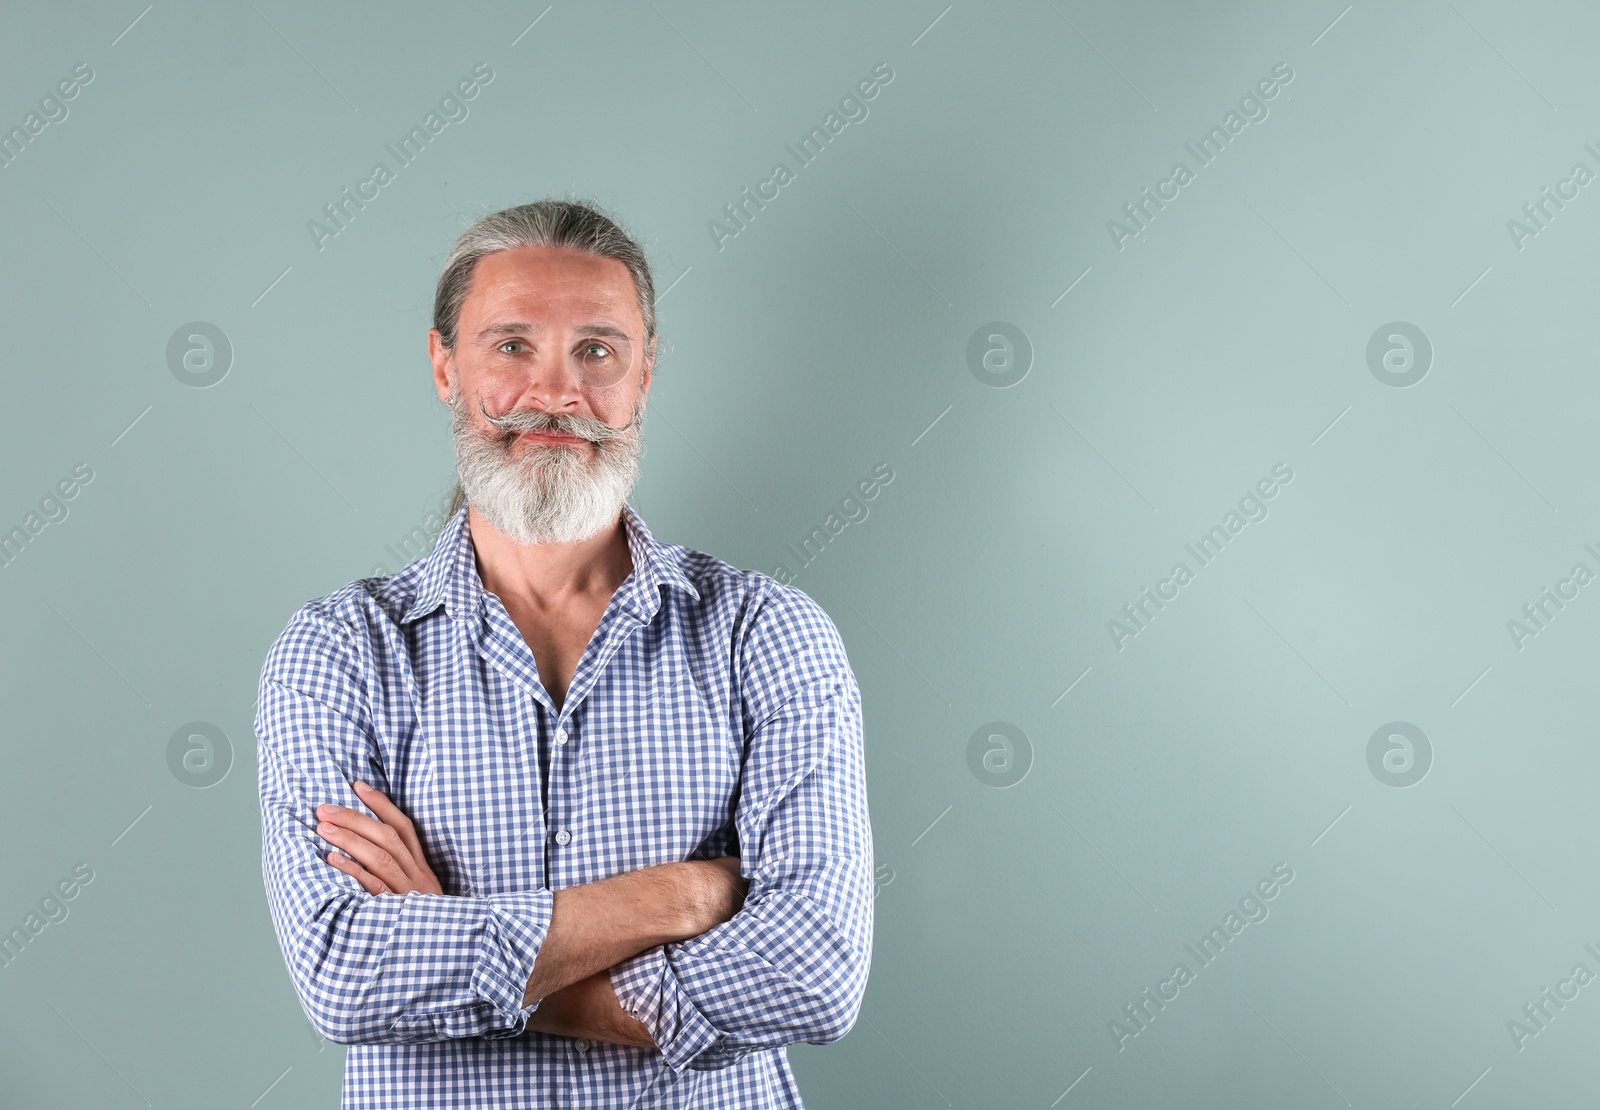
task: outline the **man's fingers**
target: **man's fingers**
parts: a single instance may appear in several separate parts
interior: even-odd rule
[[[316,834],[335,845],[385,885],[390,892],[404,894],[416,891],[431,894],[442,893],[441,885],[429,866],[411,821],[381,793],[363,783],[357,794],[379,817],[386,815],[397,824],[391,824],[355,809],[328,804],[317,807]]]
[[[318,815],[323,823],[344,829],[397,858],[403,875],[409,877],[412,869],[404,865],[415,856],[418,863],[423,862],[419,846],[414,848],[393,825],[346,807],[319,807]],[[369,806],[377,801],[388,810],[404,819],[404,815],[376,791],[371,791],[374,796],[368,802]],[[349,852],[371,869],[372,864],[356,852]],[[383,813],[374,806],[374,812]]]
[[[356,793],[381,820],[386,825],[394,829],[418,863],[425,863],[425,856],[413,823],[406,814],[391,802],[382,792],[359,779],[353,786]]]
[[[367,871],[348,857],[336,852],[330,852],[326,859],[334,868],[354,877],[369,894],[391,893],[390,888],[378,878]]]
[[[322,823],[342,827],[374,844],[389,847],[400,847],[410,852],[397,830],[383,821],[346,807],[326,807],[319,807],[317,815]]]
[[[358,781],[352,785],[357,794],[374,812],[384,823],[392,826],[401,831],[415,831],[412,823],[405,813],[392,803],[382,792],[362,781]]]
[[[318,835],[342,850],[348,856],[372,874],[390,886],[410,889],[409,873],[394,853],[385,844],[375,843],[361,834],[332,821],[326,820],[316,828]],[[405,849],[396,840],[394,847],[405,853]],[[362,817],[364,821],[374,824],[371,819]]]

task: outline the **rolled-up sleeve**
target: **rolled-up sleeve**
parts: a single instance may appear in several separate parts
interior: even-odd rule
[[[271,647],[262,672],[255,726],[259,756],[263,876],[273,923],[296,993],[309,1019],[322,1037],[339,1044],[397,1044],[471,1037],[509,1037],[521,1034],[534,1007],[522,1005],[525,986],[549,927],[553,895],[548,889],[470,897],[418,893],[373,895],[325,860],[333,846],[315,834],[317,806],[331,802],[375,816],[355,795],[351,783],[360,778],[384,790],[389,780],[372,724],[369,682],[357,633],[346,621],[302,607]]]
[[[873,852],[866,794],[860,693],[835,626],[818,605],[798,589],[774,583],[748,623],[738,660],[746,739],[746,756],[735,818],[744,875],[751,883],[742,909],[732,919],[691,940],[649,949],[611,969],[611,984],[623,1011],[643,1022],[672,1070],[724,1068],[750,1052],[800,1042],[825,1045],[844,1037],[856,1020],[869,971],[872,939]]]

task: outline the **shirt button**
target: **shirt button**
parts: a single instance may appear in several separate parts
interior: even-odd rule
[[[580,1038],[575,1041],[575,1046],[579,1052],[587,1052],[591,1046],[589,1040]]]
[[[569,843],[571,839],[571,835],[569,831],[565,829],[561,829],[556,832],[554,838],[557,844],[564,846]]]
[[[568,739],[568,733],[564,728],[560,728],[556,732],[554,737],[555,741],[558,745],[564,745]]]

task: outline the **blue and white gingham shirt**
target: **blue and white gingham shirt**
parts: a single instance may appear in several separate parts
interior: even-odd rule
[[[463,506],[442,531],[431,554],[392,575],[363,579],[299,608],[269,650],[261,678],[257,717],[264,879],[274,926],[299,1000],[319,1034],[348,1048],[343,1110],[414,1108],[801,1107],[784,1046],[835,1042],[853,1026],[866,984],[872,940],[873,858],[865,785],[860,693],[835,624],[802,591],[680,545],[659,544],[629,504],[622,513],[634,568],[611,599],[558,709],[541,684],[533,654],[497,596],[483,589]],[[645,1023],[659,1048],[649,1049],[528,1032],[522,996],[550,922],[553,891],[656,864],[739,854],[750,889],[741,912],[691,941],[654,947],[612,968],[611,981],[623,1009]],[[359,777],[383,792],[413,820],[443,894],[371,895],[325,860],[332,845],[315,834],[317,805],[333,802],[372,815],[349,785]]]

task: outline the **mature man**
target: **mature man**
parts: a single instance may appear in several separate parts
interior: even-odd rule
[[[641,248],[610,219],[589,205],[547,199],[488,215],[459,236],[442,268],[429,340],[437,394],[450,407],[461,492],[431,554],[392,575],[362,579],[299,608],[266,655],[258,711],[264,878],[274,926],[301,1005],[323,1037],[348,1046],[342,1107],[801,1107],[784,1046],[838,1041],[856,1020],[871,960],[873,860],[864,778],[860,694],[835,625],[802,591],[695,550],[657,542],[630,504],[656,347],[653,279]]]

